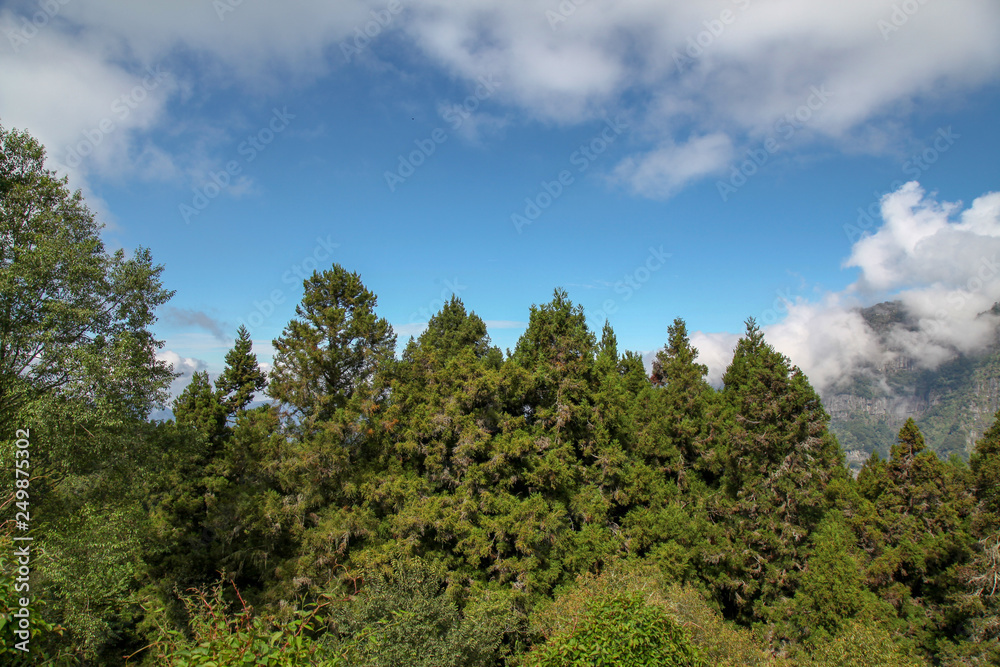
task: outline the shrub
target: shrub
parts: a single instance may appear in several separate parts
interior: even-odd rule
[[[858,619],[846,625],[834,636],[816,643],[809,657],[796,660],[796,664],[801,664],[810,667],[922,667],[927,664],[924,660],[909,653],[888,630],[874,622]]]
[[[279,625],[272,617],[257,615],[240,599],[242,609],[231,616],[220,585],[215,586],[209,591],[193,590],[181,598],[189,614],[189,634],[162,624],[159,628],[159,636],[150,647],[156,664],[172,667],[217,667],[261,665],[271,667],[294,667],[308,665],[334,667],[344,664],[339,657],[323,657],[313,634],[320,621],[315,617],[321,607],[296,611],[292,621]],[[163,609],[149,611],[155,618]]]
[[[641,596],[647,603],[661,609],[683,628],[692,644],[699,648],[709,664],[720,667],[762,667],[773,663],[759,641],[746,629],[726,621],[722,617],[695,588],[669,583],[657,566],[646,562],[623,562],[619,561],[599,576],[588,574],[580,576],[574,586],[560,594],[554,601],[541,605],[532,613],[531,622],[533,632],[543,640],[570,633],[580,622],[590,601],[624,592]]]
[[[347,603],[337,608],[334,619],[339,640],[328,640],[333,651],[346,657],[350,665],[361,667],[476,667],[496,664],[502,656],[504,636],[515,629],[516,621],[509,594],[490,590],[473,590],[463,610],[448,594],[445,573],[419,559],[393,561],[391,574],[375,573],[368,578],[360,592]]]
[[[565,667],[601,665],[620,667],[644,667],[648,665],[707,665],[698,649],[691,644],[683,628],[661,607],[647,603],[642,596],[634,593],[622,593],[590,601],[578,625],[569,632],[552,637],[548,642],[532,651],[524,660],[525,667]]]

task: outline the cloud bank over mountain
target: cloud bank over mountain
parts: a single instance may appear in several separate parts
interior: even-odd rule
[[[990,310],[1000,298],[1000,192],[985,193],[964,210],[960,203],[939,202],[912,181],[881,199],[882,225],[872,233],[867,233],[855,242],[843,267],[858,269],[858,279],[843,292],[829,293],[815,301],[800,299],[785,304],[788,313],[782,321],[764,328],[767,340],[801,367],[820,391],[825,390],[863,368],[884,366],[904,357],[924,368],[934,368],[958,355],[978,352],[994,341],[1000,318]],[[701,360],[710,366],[712,382],[719,384],[738,334],[697,332],[691,339],[701,353]],[[908,317],[906,324],[894,324],[883,339],[866,324],[859,309],[886,300],[900,301]]]

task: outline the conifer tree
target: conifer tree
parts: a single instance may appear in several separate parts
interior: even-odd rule
[[[668,344],[658,352],[653,362],[650,381],[656,390],[649,392],[649,404],[654,413],[643,420],[648,433],[644,450],[658,459],[658,463],[675,476],[682,477],[685,469],[693,468],[706,475],[714,460],[709,448],[713,425],[712,404],[715,393],[705,380],[708,371],[707,366],[696,362],[698,352],[690,343],[685,322],[678,317],[668,329]]]
[[[975,525],[978,534],[983,535],[1000,530],[1000,411],[998,411],[993,424],[977,442],[973,454],[970,459],[970,466],[974,475],[975,492],[978,502]]]
[[[531,374],[531,382],[528,388],[526,409],[532,417],[530,421],[546,427],[554,425],[556,437],[561,439],[567,426],[578,424],[581,417],[584,421],[589,388],[592,382],[595,346],[595,336],[588,328],[582,307],[574,306],[564,289],[555,289],[552,301],[547,304],[531,307],[528,326],[519,340],[510,360]],[[570,436],[583,434],[578,431]]]
[[[794,586],[793,573],[803,565],[800,549],[831,503],[825,495],[827,484],[836,476],[846,475],[839,446],[827,428],[829,420],[817,395],[801,371],[767,343],[753,319],[749,319],[745,336],[739,342],[723,380],[725,459],[722,505],[730,523],[729,567],[721,569],[718,583],[736,614],[748,614],[755,605],[754,615],[762,615],[762,606],[782,595],[787,595]]]
[[[967,469],[943,462],[927,448],[919,428],[911,418],[901,428],[887,462],[872,456],[859,473],[858,486],[862,499],[855,511],[855,527],[860,542],[872,557],[867,567],[867,583],[884,598],[891,600],[899,616],[908,619],[909,631],[930,651],[941,638],[959,634],[966,620],[949,598],[960,586],[959,566],[971,556],[973,542],[969,534],[969,521],[974,501]]]
[[[377,370],[393,357],[396,337],[387,321],[374,313],[378,298],[363,285],[359,276],[336,264],[322,273],[316,272],[304,282],[305,294],[296,309],[296,318],[290,321],[281,336],[273,341],[275,351],[274,364],[268,391],[270,396],[289,406],[301,416],[323,419],[345,405],[358,389],[371,386]]]
[[[178,425],[191,426],[205,437],[210,443],[218,444],[225,433],[226,410],[217,393],[213,388],[206,371],[194,373],[189,384],[175,400],[173,410]]]
[[[846,525],[839,511],[831,511],[813,534],[811,551],[791,605],[792,612],[790,621],[794,634],[814,642],[830,635],[835,635],[855,618],[862,617],[873,620],[891,615],[893,610],[887,604],[882,602],[865,586],[863,566],[855,545],[855,537]]]
[[[234,346],[225,357],[226,366],[222,374],[216,380],[216,387],[228,416],[233,417],[236,413],[245,409],[253,399],[254,394],[264,389],[267,383],[266,375],[259,367],[256,356],[252,351],[252,341],[248,330],[242,324],[238,330]]]

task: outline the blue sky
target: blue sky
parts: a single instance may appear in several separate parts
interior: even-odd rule
[[[453,292],[486,321],[495,345],[513,349],[533,305],[547,302],[559,286],[585,308],[596,330],[607,315],[623,348],[649,352],[662,346],[673,318],[684,317],[716,378],[747,316],[760,320],[775,343],[824,387],[846,369],[906,352],[933,360],[981,346],[987,335],[968,325],[1000,292],[994,272],[971,284],[1000,235],[995,191],[1000,190],[1000,41],[1000,6],[991,0],[855,1],[817,4],[783,0],[668,2],[437,0],[274,3],[224,0],[123,7],[112,0],[5,2],[0,9],[0,124],[28,130],[48,146],[50,166],[69,176],[107,226],[108,247],[149,247],[174,295],[156,326],[164,354],[186,377],[199,368],[218,373],[240,322],[248,325],[264,363],[302,294],[301,273],[338,263],[360,274],[404,343]],[[901,333],[893,349],[876,348],[859,333],[855,308],[898,297],[921,316],[921,338]],[[857,226],[859,207],[875,214],[866,229]]]

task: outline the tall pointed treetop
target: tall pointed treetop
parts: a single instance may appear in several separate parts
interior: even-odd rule
[[[252,400],[255,393],[263,390],[267,382],[265,373],[259,367],[256,356],[252,351],[252,341],[248,331],[242,324],[238,330],[237,338],[232,349],[226,354],[226,368],[216,381],[216,387],[220,394],[221,401],[230,415],[245,409]]]
[[[305,294],[296,311],[297,317],[289,322],[281,336],[273,341],[275,350],[274,365],[268,391],[271,396],[307,416],[323,416],[345,404],[358,388],[372,379],[379,366],[393,357],[396,337],[388,322],[374,314],[378,298],[363,285],[359,276],[336,264],[329,270],[315,273],[304,281]]]
[[[526,368],[535,367],[539,365],[567,369],[572,368],[578,371],[590,364],[595,346],[595,336],[587,327],[582,306],[574,306],[565,290],[556,288],[552,301],[544,305],[531,307],[528,327],[517,343],[513,357],[518,364]]]
[[[425,351],[435,353],[446,359],[453,356],[463,349],[471,347],[477,357],[484,357],[490,349],[490,340],[485,323],[474,313],[467,312],[461,300],[453,295],[440,311],[430,318],[427,328],[419,337],[418,344]]]

